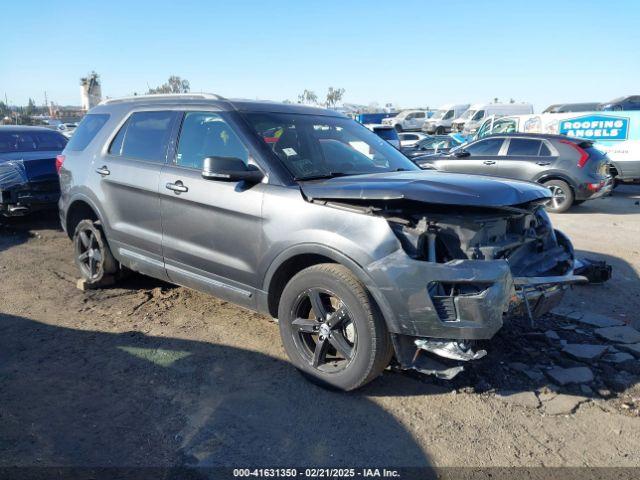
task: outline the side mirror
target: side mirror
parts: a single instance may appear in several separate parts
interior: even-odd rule
[[[258,183],[263,180],[264,175],[258,168],[253,165],[246,165],[241,159],[233,157],[225,157],[213,156],[205,158],[203,164],[202,177],[209,180],[214,180],[232,182],[244,181],[248,183]]]
[[[471,154],[467,151],[463,149],[459,149],[454,152],[454,155],[459,158],[469,157],[470,155]]]

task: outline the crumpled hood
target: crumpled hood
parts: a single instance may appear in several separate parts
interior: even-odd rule
[[[518,205],[545,198],[550,198],[549,190],[534,183],[476,175],[446,173],[434,171],[411,171],[409,172],[393,172],[347,176],[323,180],[301,181],[300,187],[307,198],[325,200],[386,200],[403,199],[428,203],[481,207],[497,207]]]

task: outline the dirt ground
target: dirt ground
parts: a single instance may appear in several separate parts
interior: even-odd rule
[[[270,319],[199,293],[136,275],[113,288],[84,292],[77,289],[71,244],[52,219],[41,218],[0,227],[0,465],[57,466],[311,466],[640,466],[640,396],[637,358],[616,368],[602,362],[588,364],[596,378],[589,385],[560,387],[539,373],[559,365],[567,367],[585,364],[565,359],[543,332],[552,329],[568,342],[595,338],[591,331],[550,315],[531,330],[526,322],[514,320],[485,346],[490,354],[449,384],[416,374],[388,371],[364,389],[348,394],[326,391],[307,382],[289,364],[282,349],[276,324]],[[578,250],[614,264],[614,278],[608,285],[579,287],[568,295],[565,304],[639,324],[640,298],[640,187],[623,187],[613,197],[585,204],[566,214],[552,217],[557,227],[569,234]],[[571,407],[554,411],[549,401],[566,397]],[[622,374],[624,382],[611,382]],[[528,367],[533,375],[521,375]]]

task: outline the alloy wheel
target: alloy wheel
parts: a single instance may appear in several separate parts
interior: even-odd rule
[[[326,373],[336,373],[346,369],[355,356],[357,345],[357,330],[348,309],[342,300],[333,293],[327,290],[318,288],[311,288],[302,293],[298,298],[293,311],[292,332],[294,342],[298,351],[312,367]]]
[[[92,280],[98,278],[103,267],[103,254],[102,252],[94,231],[90,229],[83,229],[78,234],[78,239],[77,252],[80,268],[87,279]]]
[[[552,185],[548,187],[551,192],[552,196],[549,202],[552,208],[556,209],[560,208],[562,204],[566,201],[568,195],[564,191],[562,187],[556,185]]]

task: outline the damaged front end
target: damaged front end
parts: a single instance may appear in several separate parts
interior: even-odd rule
[[[427,263],[412,280],[426,286],[421,297],[416,290],[410,299],[413,306],[407,314],[415,319],[419,304],[423,315],[422,326],[411,341],[395,339],[396,351],[409,351],[412,357],[398,355],[402,368],[411,368],[445,378],[452,378],[462,367],[443,367],[428,356],[420,355],[425,352],[456,361],[469,361],[481,358],[486,352],[474,352],[469,341],[491,338],[502,325],[503,317],[509,314],[524,314],[532,320],[557,306],[569,284],[586,281],[573,273],[574,253],[570,241],[553,227],[540,201],[533,201],[516,207],[488,208],[467,208],[446,206],[406,205],[401,210],[381,209],[379,213],[385,215],[409,259]],[[401,283],[398,288],[405,288],[400,270],[408,266],[399,264],[397,259],[383,259],[393,263]],[[389,272],[389,265],[374,265],[373,270]]]
[[[380,264],[372,266],[372,272],[396,275],[399,290],[407,287],[407,269],[416,273],[410,281],[414,286],[412,294],[407,299],[411,307],[407,314],[415,323],[420,311],[422,318],[411,342],[395,340],[397,350],[409,350],[411,358],[399,356],[400,365],[450,379],[462,369],[457,367],[442,368],[421,353],[425,352],[452,360],[469,361],[481,358],[486,352],[473,352],[469,340],[490,339],[502,325],[503,317],[509,314],[525,314],[532,321],[558,305],[567,287],[571,284],[586,281],[584,277],[573,275],[574,253],[570,240],[553,228],[540,200],[515,207],[488,208],[418,205],[405,204],[400,211],[388,205],[377,212],[386,217],[409,260],[383,259]],[[415,261],[424,263],[419,273]],[[415,286],[424,287],[421,292]]]
[[[55,173],[37,171],[37,175],[33,174],[35,169],[33,165],[36,161],[11,160],[0,163],[0,215],[7,217],[23,215],[41,209],[55,207],[60,195],[59,179]],[[37,163],[44,163],[42,160]]]
[[[527,315],[531,319],[546,313],[558,304],[569,285],[587,280],[574,274],[574,252],[570,241],[553,227],[543,205],[550,198],[549,190],[534,184],[487,177],[429,172],[401,172],[388,174],[340,178],[304,184],[301,188],[308,200],[339,208],[357,209],[364,213],[385,218],[402,247],[364,267],[372,280],[372,289],[385,303],[385,316],[401,369],[413,369],[450,379],[461,370],[460,365],[445,367],[433,357],[463,362],[479,359],[486,352],[473,350],[473,341],[491,339],[502,326],[504,317],[516,313]]]
[[[367,271],[393,311],[393,318],[388,320],[398,361],[402,369],[413,369],[443,378],[452,378],[464,368],[459,365],[447,366],[432,357],[465,362],[482,358],[487,352],[473,350],[474,341],[490,339],[503,326],[503,318],[512,314],[527,315],[532,321],[558,305],[570,284],[586,282],[586,278],[574,274],[574,252],[571,243],[561,232],[554,230],[543,206],[543,198],[515,206],[491,207],[428,204],[409,200],[349,201],[348,208],[359,207],[374,215],[384,217],[402,246],[395,252],[368,265]],[[332,207],[348,206],[339,202],[327,202]]]

